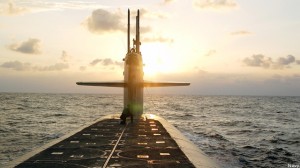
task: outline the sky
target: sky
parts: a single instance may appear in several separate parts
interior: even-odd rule
[[[185,87],[155,88],[146,88],[144,93],[167,94],[231,95],[290,96],[300,96],[300,0],[294,0],[164,0],[101,0],[67,0],[63,1],[53,0],[0,0],[0,92],[31,92],[54,93],[122,93],[123,89],[119,88],[76,86],[75,81],[121,81],[123,77],[123,59],[127,51],[127,8],[131,9],[131,40],[135,33],[135,19],[136,11],[140,8],[141,42],[141,49],[144,65],[144,80],[159,81],[191,82],[191,86]]]

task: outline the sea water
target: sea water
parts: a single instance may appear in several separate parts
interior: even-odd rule
[[[300,166],[300,97],[226,96],[201,96],[187,95],[183,96],[175,95],[145,95],[144,102],[144,113],[151,113],[161,116],[178,128],[185,136],[193,142],[211,158],[223,168],[248,167],[279,167]],[[81,94],[41,94],[19,93],[0,93],[0,167],[4,167],[11,161],[23,155],[40,146],[64,135],[65,134],[101,117],[110,114],[121,113],[123,106],[123,95]]]

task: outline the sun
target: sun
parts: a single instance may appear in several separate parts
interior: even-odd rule
[[[160,48],[161,47],[156,48],[153,46],[151,47],[147,47],[143,48],[143,54],[142,52],[144,67],[144,72],[145,76],[149,76],[152,77],[157,75],[161,73],[170,73],[174,71],[175,70],[175,66],[172,59],[170,59],[170,57],[167,51],[167,50]]]
[[[145,76],[153,76],[157,75],[158,72],[159,74],[161,67],[161,66],[159,62],[159,59],[156,59],[152,57],[149,59],[150,58],[146,59],[144,57],[144,70],[143,68]]]

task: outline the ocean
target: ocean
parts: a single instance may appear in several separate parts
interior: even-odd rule
[[[300,97],[228,96],[159,95],[145,95],[144,102],[144,113],[151,113],[161,116],[171,123],[193,142],[211,158],[217,162],[222,168],[259,167],[287,167],[300,165]],[[123,95],[85,94],[47,94],[17,93],[0,93],[0,167],[4,167],[11,161],[42,145],[62,136],[67,133],[77,128],[108,114],[121,113],[123,106]]]

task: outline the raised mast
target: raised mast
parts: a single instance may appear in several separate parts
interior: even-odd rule
[[[135,41],[136,48],[136,52],[139,53],[140,53],[140,37],[139,22],[139,10],[137,11],[136,22],[136,43]]]
[[[128,54],[130,51],[130,11],[128,8],[128,23],[127,27],[128,25],[127,29],[128,27],[127,34],[127,44]]]

